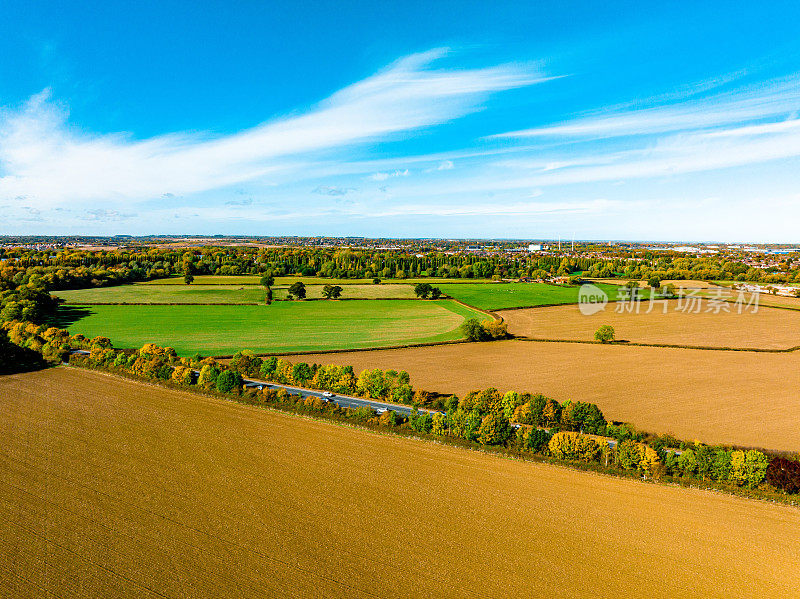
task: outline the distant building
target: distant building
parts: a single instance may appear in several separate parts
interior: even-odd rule
[[[528,245],[528,251],[532,252],[541,251],[542,249],[542,245],[540,244],[532,244]]]

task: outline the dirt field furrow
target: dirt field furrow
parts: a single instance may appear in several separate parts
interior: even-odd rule
[[[357,373],[365,368],[401,369],[409,371],[413,385],[428,390],[463,395],[471,390],[491,387],[522,392],[542,393],[560,400],[588,401],[598,404],[608,419],[629,422],[646,431],[674,434],[683,439],[791,451],[800,451],[800,352],[774,354],[671,348],[519,341],[504,341],[489,343],[328,354],[303,355],[302,362],[353,365]],[[302,359],[296,356],[286,358],[296,362]]]
[[[632,312],[623,311],[625,304],[607,305],[606,310],[587,316],[575,305],[500,311],[512,334],[538,339],[551,339],[593,341],[595,331],[602,325],[613,326],[618,340],[640,343],[718,347],[769,349],[786,349],[800,346],[800,311],[761,307],[755,312],[743,309],[740,314],[732,304],[713,305],[706,300],[697,300],[693,305],[684,300],[683,312],[677,299],[651,305],[645,301]]]
[[[224,597],[267,596],[492,597],[513,595],[559,597],[722,597],[789,596],[800,584],[800,510],[711,493],[639,483],[538,464],[519,462],[454,448],[352,429],[163,389],[87,371],[63,368],[0,378],[0,557],[0,584],[15,596],[112,597]]]

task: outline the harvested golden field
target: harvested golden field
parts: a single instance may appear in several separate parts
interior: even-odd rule
[[[0,471],[0,505],[4,521],[0,554],[0,595],[18,597],[241,597],[245,596],[406,597],[522,596],[554,597],[791,597],[800,586],[800,510],[701,491],[653,485],[506,459],[434,444],[366,432],[162,389],[86,371],[63,369],[0,378]]]
[[[635,342],[720,347],[784,349],[800,346],[800,312],[763,307],[754,312],[749,309],[738,311],[736,306],[726,303],[722,305],[698,299],[691,302],[683,301],[683,305],[688,311],[679,311],[679,300],[652,303],[645,301],[638,304],[608,304],[603,311],[588,316],[582,314],[577,305],[499,311],[513,334],[539,339],[560,339],[592,341],[596,330],[603,325],[614,326],[617,339]],[[627,312],[628,307],[640,308],[638,312]]]
[[[688,289],[705,289],[718,287],[717,283],[700,280],[690,280],[682,279],[680,280],[662,280],[660,285],[664,286],[672,284],[677,288],[682,287]],[[614,285],[624,285],[631,279],[619,278],[606,279],[598,278],[586,279],[593,283],[602,283]],[[639,283],[642,287],[647,286],[647,280],[640,280]]]
[[[641,429],[661,433],[671,432],[681,438],[712,443],[728,443],[793,451],[800,449],[800,352],[778,354],[614,345],[513,341],[502,341],[392,350],[305,355],[301,359],[310,363],[352,364],[356,370],[379,367],[408,370],[413,385],[429,390],[463,395],[470,390],[494,387],[504,390],[540,392],[562,401],[570,399],[597,403],[609,419],[631,422]]]
[[[744,292],[744,302],[753,302],[757,301],[759,306],[770,306],[786,308],[791,308],[795,310],[800,310],[800,298],[764,293],[760,293],[757,300],[753,300],[753,294],[749,292]],[[721,297],[735,302],[739,296],[740,291],[727,288],[710,287],[696,292],[697,294],[710,297]]]

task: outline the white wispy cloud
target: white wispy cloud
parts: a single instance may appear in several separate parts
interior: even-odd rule
[[[601,138],[642,135],[711,128],[763,119],[787,118],[796,113],[800,104],[800,77],[793,76],[788,78],[772,81],[708,96],[665,105],[637,108],[629,105],[624,109],[606,109],[584,116],[580,116],[565,122],[497,134],[494,138]]]
[[[20,110],[5,108],[0,114],[0,198],[24,197],[47,205],[72,200],[131,201],[161,197],[165,194],[190,194],[301,170],[315,153],[342,148],[366,141],[380,140],[399,133],[442,124],[479,109],[489,94],[547,80],[536,69],[510,65],[473,69],[435,69],[430,66],[448,52],[440,49],[403,58],[376,74],[339,91],[301,115],[273,119],[234,135],[215,137],[206,134],[176,133],[140,140],[127,133],[98,134],[82,131],[69,122],[68,109],[51,99],[48,90],[32,97]]]
[[[369,176],[369,179],[375,181],[384,181],[390,178],[399,177],[407,177],[410,173],[409,169],[398,170],[392,172],[381,172],[375,173]]]
[[[668,105],[640,109],[631,105],[625,110],[615,110],[608,114],[576,118],[570,121],[502,134],[492,137],[530,141],[534,139],[581,142],[560,147],[556,153],[552,145],[534,152],[528,147],[493,163],[495,167],[506,169],[505,175],[486,182],[491,189],[509,189],[635,179],[650,179],[800,158],[800,77],[792,76],[701,98],[694,97]]]

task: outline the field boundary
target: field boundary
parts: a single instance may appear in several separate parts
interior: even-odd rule
[[[457,339],[459,340],[436,341],[386,346],[369,347],[350,349],[335,349],[313,350],[306,350],[290,352],[267,353],[259,352],[253,354],[259,356],[296,356],[322,354],[332,354],[356,352],[363,352],[402,349],[409,349],[419,347],[424,347],[446,345],[453,345],[472,342],[466,339]],[[215,359],[231,359],[233,354],[229,355],[221,355],[209,356]]]
[[[597,345],[665,348],[699,350],[710,351],[755,352],[753,353],[790,353],[800,350],[800,346],[795,346],[788,348],[770,349],[772,348],[750,348],[740,347],[718,346],[687,345],[683,344],[667,344],[640,342],[618,341],[604,343],[599,341],[574,339],[561,339],[535,338],[523,336],[515,336],[514,339],[519,341],[543,343],[565,343]]]
[[[445,298],[459,304],[470,309],[480,312],[489,316],[494,320],[502,323],[504,319],[499,315],[490,310],[483,309],[466,303],[449,295]]]
[[[283,415],[352,429],[383,436],[411,439],[417,442],[433,444],[460,450],[472,451],[503,459],[542,464],[597,476],[611,477],[646,484],[651,484],[677,488],[693,489],[698,491],[759,501],[795,508],[800,507],[800,503],[790,495],[765,496],[743,487],[738,488],[717,486],[711,481],[694,481],[672,478],[668,480],[643,477],[636,471],[609,470],[598,464],[567,461],[552,457],[533,454],[527,455],[497,446],[484,446],[450,441],[446,438],[436,437],[415,431],[389,429],[382,427],[373,427],[328,417],[321,414],[303,413],[270,405],[252,403],[235,396],[212,393],[199,389],[191,389],[162,382],[119,373],[89,366],[67,363],[56,367],[72,368],[94,372],[108,377],[131,381],[143,385],[201,397],[210,402],[219,401],[259,410],[265,410]]]
[[[252,306],[263,305],[263,302],[71,302],[65,301],[63,305],[72,306]],[[285,301],[283,300],[274,300],[277,301]]]

